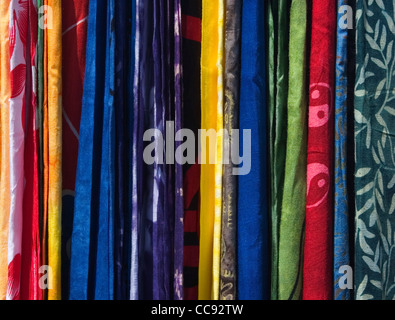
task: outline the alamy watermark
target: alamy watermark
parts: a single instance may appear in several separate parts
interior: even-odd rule
[[[166,121],[165,133],[158,129],[147,129],[142,137],[145,142],[150,142],[145,148],[143,154],[144,162],[149,165],[156,164],[196,164],[196,158],[199,164],[218,164],[220,159],[220,164],[228,165],[233,164],[232,171],[233,175],[247,175],[251,170],[251,130],[248,129],[242,130],[242,139],[240,139],[240,129],[234,129],[229,133],[227,129],[222,129],[218,131],[211,129],[199,129],[197,138],[192,130],[188,129],[181,129],[175,132],[175,126],[173,121]],[[218,150],[222,150],[222,156],[217,158]],[[240,140],[242,140],[242,150],[240,150]],[[175,148],[176,142],[179,142],[177,148]],[[198,149],[198,155],[195,154]]]

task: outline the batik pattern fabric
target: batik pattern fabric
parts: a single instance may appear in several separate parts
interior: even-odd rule
[[[232,145],[234,129],[238,129],[240,94],[240,74],[241,26],[241,6],[242,2],[238,0],[226,1],[225,22],[225,40],[224,100],[224,128],[228,137],[224,137],[224,156],[222,202],[221,252],[220,287],[219,300],[235,300],[237,291],[236,283],[237,267],[236,253],[237,243],[236,239],[237,213],[237,178],[233,173],[233,166],[231,163]]]
[[[356,36],[357,40],[356,55],[357,66],[355,88],[355,189],[356,193],[355,242],[355,299],[360,300],[395,300],[395,283],[394,279],[395,247],[395,177],[394,142],[395,93],[393,89],[395,78],[395,59],[393,47],[395,36],[394,16],[395,12],[395,1],[372,1],[358,0],[356,15]]]
[[[219,0],[218,5],[217,32],[218,32],[217,73],[217,107],[216,130],[216,145],[215,178],[215,188],[214,192],[215,198],[214,224],[213,237],[213,265],[212,274],[213,278],[212,289],[212,300],[219,300],[220,282],[221,245],[222,199],[222,187],[223,163],[223,145],[224,133],[223,129],[224,123],[223,107],[224,101],[224,88],[223,84],[224,70],[224,33],[225,11],[225,1]]]
[[[348,54],[348,15],[348,1],[338,1],[338,9],[336,70],[336,88],[335,111],[335,148],[334,187],[334,272],[334,299],[339,300],[349,300],[350,296],[349,288],[340,287],[343,275],[341,267],[350,266],[349,243],[349,219],[348,206],[347,151],[348,147],[347,142],[347,130],[348,98]]]
[[[9,51],[9,16],[10,0],[0,2],[0,5],[0,92],[0,115],[1,119],[0,144],[0,152],[1,156],[0,163],[0,300],[6,300],[8,273],[8,243],[9,225],[10,203],[11,198],[10,185],[10,144],[9,119],[10,115],[9,110],[9,101],[11,94],[10,61]]]
[[[336,13],[335,3],[331,1],[320,1],[314,0],[312,4],[312,28],[311,41],[309,102],[307,160],[306,221],[306,227],[304,251],[303,282],[303,300],[330,300],[333,295],[333,153],[334,136],[333,132],[334,112],[335,57]]]
[[[284,187],[282,201],[279,234],[278,287],[277,299],[282,300],[299,300],[302,295],[303,257],[306,193],[306,172],[307,138],[307,103],[306,85],[307,73],[306,69],[307,59],[307,1],[293,0],[291,4],[290,13],[289,58],[289,71],[287,111],[287,132]]]
[[[16,2],[10,1],[9,6],[9,28],[7,32],[9,39],[9,63],[5,65],[10,68],[9,74],[11,87],[9,105],[9,114],[3,114],[9,121],[4,130],[9,130],[9,141],[3,140],[5,143],[9,143],[10,148],[7,153],[4,149],[5,162],[10,164],[9,174],[3,170],[5,176],[11,179],[3,185],[10,188],[4,195],[11,194],[9,207],[7,198],[3,198],[5,208],[9,212],[8,231],[8,272],[7,299],[24,299],[34,300],[41,299],[42,292],[39,287],[38,278],[38,269],[41,265],[40,260],[40,246],[38,180],[38,134],[36,122],[37,102],[36,72],[37,68],[36,46],[37,42],[37,1],[22,1]]]
[[[181,0],[182,22],[182,67],[184,76],[182,80],[183,90],[183,128],[192,130],[196,138],[198,135],[198,130],[201,126],[200,91],[200,80],[201,36],[202,0],[191,1],[187,0]],[[195,161],[192,163],[187,163],[183,165],[183,184],[184,206],[184,238],[183,261],[183,296],[185,300],[198,300],[198,294],[199,243],[200,211],[200,166],[197,160],[198,154],[198,148],[196,144],[195,149]]]
[[[251,151],[251,170],[239,175],[238,180],[238,254],[237,258],[238,268],[237,276],[238,282],[237,296],[241,300],[261,300],[270,298],[270,277],[269,228],[268,193],[266,161],[267,139],[266,133],[267,109],[266,99],[265,66],[265,15],[264,2],[257,0],[243,1],[242,10],[241,71],[240,106],[240,131],[243,136],[240,140],[243,146],[245,128],[251,130],[251,143],[254,147]]]

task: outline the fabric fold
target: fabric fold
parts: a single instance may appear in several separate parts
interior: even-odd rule
[[[335,67],[336,37],[336,7],[333,1],[322,1],[312,0],[312,31],[311,38],[309,104],[307,160],[306,221],[303,275],[303,300],[332,300],[333,292],[333,188],[334,184],[333,173],[334,127]]]
[[[295,0],[291,3],[290,16],[289,57],[289,69],[287,115],[287,134],[284,185],[282,200],[279,234],[278,288],[278,300],[300,300],[302,296],[303,254],[306,201],[306,175],[307,141],[307,98],[306,81],[307,47],[306,43],[307,31],[307,1]]]
[[[264,2],[259,0],[243,1],[242,14],[241,75],[240,102],[240,133],[243,137],[239,140],[242,146],[250,141],[250,154],[243,154],[243,158],[250,156],[251,171],[247,172],[239,172],[238,183],[239,192],[238,197],[238,260],[238,300],[261,300],[270,298],[270,289],[269,222],[267,172],[267,162],[266,157],[268,144],[266,132],[267,113],[265,73],[265,15]]]

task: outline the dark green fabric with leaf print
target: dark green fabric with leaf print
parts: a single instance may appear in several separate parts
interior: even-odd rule
[[[355,172],[356,208],[355,284],[357,300],[390,300],[395,299],[395,151],[395,56],[394,52],[395,30],[395,0],[357,0],[356,25],[357,46],[356,59],[357,64],[355,90],[355,137],[356,165]]]

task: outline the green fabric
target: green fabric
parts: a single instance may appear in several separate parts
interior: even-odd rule
[[[293,299],[297,300],[301,298],[302,286],[302,273],[304,234],[306,183],[307,128],[307,119],[306,115],[307,109],[306,84],[306,23],[307,11],[306,0],[293,0],[291,7],[289,53],[289,78],[287,129],[286,158],[284,187],[281,214],[280,229],[278,275],[279,276],[278,299],[283,300]]]
[[[288,0],[274,0],[268,2],[268,29],[269,37],[268,48],[269,56],[268,54],[269,110],[270,170],[271,190],[271,214],[272,236],[272,272],[271,299],[276,301],[278,294],[278,242],[279,220],[281,212],[281,207],[284,177],[286,144],[286,117],[288,82],[288,77],[287,73],[288,65],[288,25],[289,21],[288,12]]]

